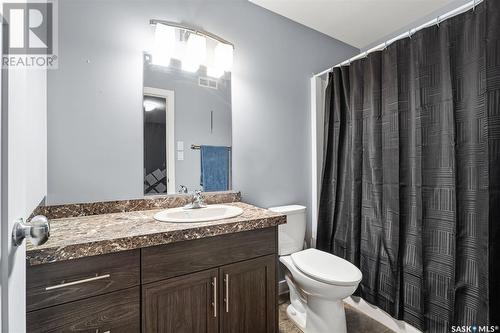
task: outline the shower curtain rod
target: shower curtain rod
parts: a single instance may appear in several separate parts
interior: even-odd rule
[[[313,75],[313,77],[318,77],[323,75],[331,71],[336,67],[348,65],[353,61],[366,57],[369,54],[375,51],[383,50],[389,45],[398,40],[405,38],[410,37],[418,31],[430,26],[437,24],[447,19],[462,13],[472,8],[473,9],[480,3],[484,0],[473,0],[436,18],[425,23],[415,28],[410,29],[406,32],[388,40],[359,54],[344,61],[332,67],[330,67],[319,73]]]

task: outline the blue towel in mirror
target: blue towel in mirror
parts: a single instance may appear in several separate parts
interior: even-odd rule
[[[225,191],[229,189],[229,169],[230,165],[229,147],[219,146],[211,146],[203,145],[200,147],[201,153],[201,177],[200,184],[205,192],[221,191]]]

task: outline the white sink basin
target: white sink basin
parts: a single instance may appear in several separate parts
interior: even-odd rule
[[[161,222],[183,223],[187,223],[211,221],[235,217],[242,214],[243,210],[238,207],[226,205],[208,205],[208,207],[196,209],[187,209],[183,207],[169,209],[159,212],[154,215],[154,219]]]

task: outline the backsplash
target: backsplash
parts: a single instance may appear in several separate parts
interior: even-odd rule
[[[179,207],[187,204],[191,202],[193,196],[184,194],[182,195],[173,195],[149,197],[141,199],[86,203],[46,206],[40,205],[35,209],[30,218],[37,215],[45,215],[49,220],[53,219],[114,213],[157,209]],[[241,202],[241,192],[229,191],[224,192],[211,192],[203,193],[206,204],[216,204],[236,202]]]

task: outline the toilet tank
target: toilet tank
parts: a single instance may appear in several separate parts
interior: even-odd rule
[[[283,214],[287,216],[287,224],[279,225],[278,230],[278,251],[280,256],[287,255],[303,250],[306,228],[306,207],[298,205],[289,205],[287,206],[272,207],[268,210],[278,213]]]

